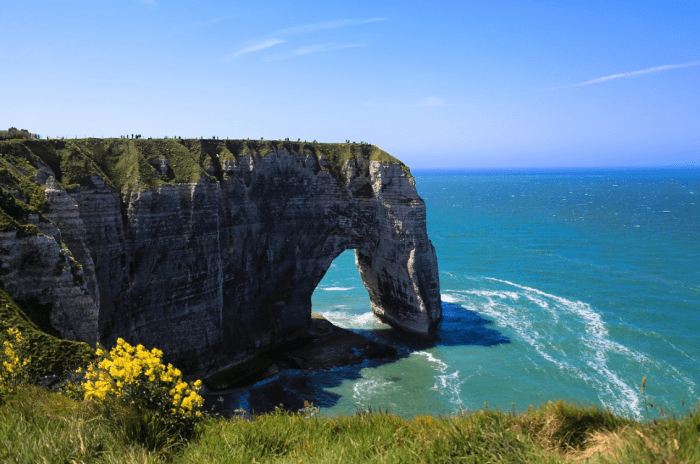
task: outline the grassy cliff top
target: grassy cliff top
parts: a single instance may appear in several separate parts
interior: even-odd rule
[[[184,438],[168,429],[168,422],[155,419],[154,413],[144,413],[114,401],[103,402],[84,401],[33,387],[24,387],[0,402],[0,462],[75,462],[96,463],[127,462],[192,464],[197,463],[368,463],[394,464],[427,463],[538,463],[547,464],[594,463],[700,463],[700,417],[694,408],[681,418],[669,418],[642,423],[619,417],[609,411],[575,406],[559,402],[524,411],[496,411],[484,409],[448,417],[420,416],[405,418],[381,411],[359,411],[354,416],[320,417],[312,404],[297,412],[281,410],[248,418],[208,416],[198,424],[192,437]]]
[[[35,140],[17,139],[0,142],[0,153],[3,159],[0,166],[22,177],[33,177],[42,163],[48,165],[56,175],[58,181],[68,191],[83,185],[90,185],[94,176],[100,177],[113,189],[120,190],[132,188],[141,189],[155,188],[165,185],[184,182],[196,182],[205,177],[211,177],[207,171],[220,175],[221,161],[237,159],[246,154],[261,157],[273,152],[284,150],[291,153],[313,155],[318,161],[322,158],[328,163],[328,167],[318,166],[341,180],[346,180],[342,170],[347,161],[359,158],[400,165],[409,176],[411,170],[400,161],[374,145],[353,143],[328,143],[263,140],[175,139],[89,139]],[[31,182],[26,182],[24,196],[40,198],[39,187],[30,187]],[[0,186],[7,189],[6,183],[0,177]]]

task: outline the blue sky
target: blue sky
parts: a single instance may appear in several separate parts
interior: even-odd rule
[[[286,138],[338,142],[347,139],[374,143],[415,168],[598,166],[700,166],[700,2],[648,1],[380,1],[276,1],[62,0],[40,1],[0,0],[0,86],[0,128],[15,126],[50,136],[115,136],[137,133],[147,136]]]

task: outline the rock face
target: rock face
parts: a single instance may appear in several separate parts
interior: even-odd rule
[[[17,239],[17,226],[5,227],[0,245],[3,272],[0,283],[18,302],[34,298],[51,307],[51,325],[65,337],[111,345],[118,337],[164,350],[167,360],[203,377],[246,362],[264,350],[305,335],[311,326],[311,296],[334,259],[346,249],[355,249],[357,267],[369,294],[373,312],[395,328],[422,336],[430,336],[442,316],[436,255],[427,235],[425,206],[415,191],[415,180],[401,163],[373,147],[371,153],[350,147],[350,156],[339,154],[335,146],[320,144],[246,152],[245,145],[234,154],[229,142],[183,141],[104,141],[72,145],[57,141],[25,143],[21,154],[36,170],[31,181],[42,186],[48,203],[41,213],[41,221],[51,220],[40,234]],[[0,142],[5,162],[11,161],[19,173],[32,174],[9,154],[11,142]],[[49,276],[41,269],[56,269],[59,262],[68,264]],[[186,172],[182,166],[195,159]]]

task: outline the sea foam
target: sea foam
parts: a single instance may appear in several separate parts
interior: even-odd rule
[[[343,310],[332,310],[330,311],[320,312],[320,314],[332,323],[346,329],[369,329],[387,327],[387,325],[383,323],[371,312],[367,312],[359,314]]]
[[[611,339],[602,318],[589,304],[579,301],[574,301],[533,288],[497,278],[484,277],[482,283],[491,288],[495,283],[498,288],[455,291],[450,292],[453,302],[493,318],[498,326],[514,331],[518,337],[529,345],[544,359],[571,375],[593,386],[599,393],[599,399],[605,407],[614,408],[637,417],[641,414],[640,395],[630,383],[609,367],[610,355],[621,355],[640,365],[651,362],[647,357]]]

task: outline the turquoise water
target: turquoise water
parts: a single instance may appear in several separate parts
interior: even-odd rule
[[[643,376],[648,377],[646,395],[654,406],[648,415],[656,415],[659,407],[676,414],[700,400],[700,218],[700,170],[636,170],[546,170],[439,172],[415,172],[418,192],[426,202],[429,235],[436,249],[440,271],[444,318],[437,343],[425,344],[405,339],[372,317],[367,295],[354,264],[354,251],[348,250],[336,259],[314,294],[313,309],[333,322],[399,348],[401,358],[310,374],[292,370],[243,390],[225,396],[227,407],[264,410],[281,403],[293,410],[309,400],[322,408],[322,415],[353,414],[357,408],[378,407],[406,416],[428,413],[450,414],[462,409],[510,407],[513,402],[518,409],[556,399],[603,406],[632,417],[644,418],[644,401],[639,388]]]

